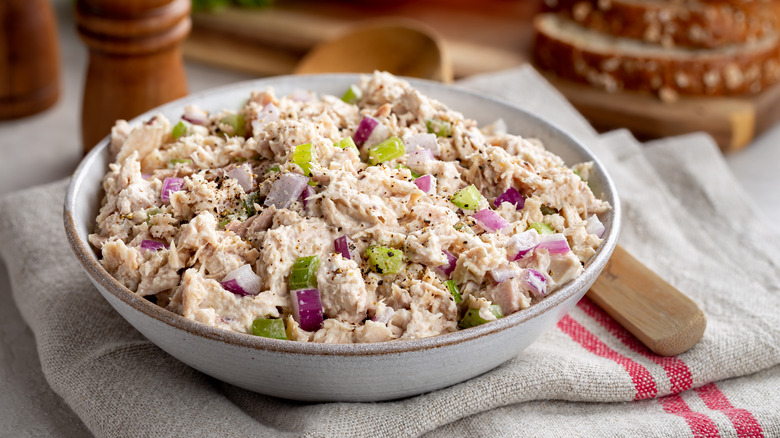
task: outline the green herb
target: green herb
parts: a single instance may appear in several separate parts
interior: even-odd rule
[[[402,250],[387,247],[378,245],[372,245],[366,250],[369,266],[374,272],[381,274],[395,274],[400,272],[404,265],[406,258]]]
[[[254,204],[261,204],[260,199],[260,193],[256,191],[255,192],[249,193],[246,198],[244,202],[244,208],[248,218],[254,215],[257,213]]]
[[[253,321],[252,330],[253,335],[258,336],[283,340],[287,340],[284,322],[282,319],[258,318]]]
[[[295,261],[291,269],[289,284],[289,290],[295,290],[317,288],[317,284],[316,273],[319,268],[320,262],[318,256],[314,255],[313,256],[301,257]]]
[[[465,210],[475,210],[478,206],[482,199],[482,196],[474,184],[460,190],[453,195],[450,199],[453,204]]]
[[[272,172],[278,172],[280,171],[280,167],[277,165],[276,165],[269,168],[265,171],[265,174]]]

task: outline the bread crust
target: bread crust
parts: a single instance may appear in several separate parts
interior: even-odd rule
[[[755,41],[777,31],[780,26],[770,1],[690,0],[655,1],[651,0],[545,0],[544,11],[560,13],[589,29],[615,36],[629,38],[670,47],[712,48]]]
[[[554,14],[540,14],[535,21],[536,41],[534,47],[534,61],[539,68],[550,71],[563,78],[592,85],[613,92],[623,90],[642,90],[656,93],[664,100],[675,100],[677,94],[717,96],[757,93],[775,83],[780,82],[780,40],[775,36],[775,43],[755,50],[733,50],[726,52],[718,49],[690,51],[692,56],[670,56],[668,51],[659,50],[637,51],[621,50],[607,51],[590,48],[586,42],[578,41],[573,43],[546,31],[551,26],[542,26],[545,20],[551,19],[569,21]],[[619,39],[609,36],[600,36],[614,41]],[[593,30],[582,29],[587,34]],[[674,49],[683,52],[689,49]],[[577,23],[568,24],[577,27]]]

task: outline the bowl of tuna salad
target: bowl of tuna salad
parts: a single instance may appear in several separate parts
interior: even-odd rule
[[[290,399],[370,401],[400,398],[452,385],[490,370],[513,357],[551,327],[583,296],[605,265],[616,243],[620,224],[620,205],[611,179],[591,152],[552,124],[507,103],[447,85],[376,72],[368,75],[281,76],[236,84],[196,94],[152,110],[131,121],[117,121],[110,134],[86,156],[71,180],[65,203],[65,226],[72,248],[88,276],[107,301],[142,334],[176,358],[209,375],[250,390]]]

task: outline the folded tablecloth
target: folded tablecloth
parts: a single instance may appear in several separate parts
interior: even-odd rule
[[[693,349],[677,357],[657,357],[586,298],[555,327],[517,357],[494,370],[453,387],[401,400],[377,403],[299,403],[252,393],[207,377],[171,357],[140,335],[108,305],[82,272],[65,239],[61,213],[66,181],[10,194],[0,199],[0,249],[11,278],[14,302],[34,334],[43,373],[50,385],[95,436],[428,436],[432,437],[475,436],[780,436],[780,234],[742,192],[712,140],[704,135],[690,135],[641,145],[624,130],[600,135],[530,66],[472,78],[459,85],[501,97],[554,122],[590,147],[605,165],[617,184],[625,215],[620,243],[641,261],[696,301],[708,316],[708,326],[703,339]]]

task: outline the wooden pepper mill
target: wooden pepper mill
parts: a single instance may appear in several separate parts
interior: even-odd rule
[[[0,120],[26,116],[45,110],[57,101],[59,94],[59,52],[56,21],[52,7],[48,0],[1,0],[0,5],[0,70]]]
[[[89,63],[86,78],[82,110],[82,139],[85,152],[89,150],[108,134],[117,119],[130,119],[156,106],[186,95],[188,91],[181,49],[181,44],[191,28],[190,12],[191,0],[76,0],[76,20],[79,34],[89,49]]]

